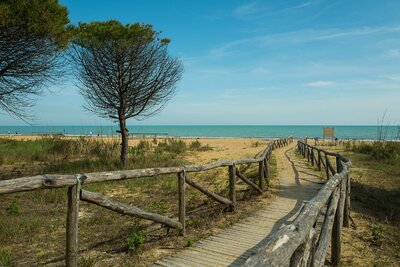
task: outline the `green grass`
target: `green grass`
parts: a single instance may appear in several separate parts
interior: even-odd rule
[[[400,158],[400,142],[385,141],[365,142],[348,141],[344,143],[344,148],[348,151],[356,152],[359,153],[369,155],[374,159],[380,161],[388,161],[388,163],[392,163],[398,161]]]
[[[8,249],[0,248],[0,266],[9,267],[14,266],[11,259],[11,249]]]
[[[192,142],[188,145],[184,140],[166,139],[156,145],[150,142],[143,140],[136,145],[129,148],[127,165],[123,169],[120,162],[120,146],[118,141],[106,141],[83,137],[75,139],[64,138],[60,137],[46,137],[35,140],[16,140],[4,138],[0,138],[0,166],[4,168],[0,175],[0,180],[46,173],[81,173],[98,171],[128,169],[133,169],[153,167],[164,167],[182,165],[186,163],[182,156],[189,151],[206,151],[212,149],[208,146],[204,146],[197,140]]]

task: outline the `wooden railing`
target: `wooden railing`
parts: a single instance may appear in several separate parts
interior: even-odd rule
[[[305,140],[298,140],[297,149],[299,153],[320,170],[322,165],[328,178],[328,180],[315,197],[305,205],[296,219],[290,225],[284,225],[276,232],[266,240],[264,245],[253,255],[246,260],[245,266],[323,266],[325,261],[329,244],[331,244],[331,264],[334,266],[340,266],[341,242],[341,232],[343,226],[348,227],[349,223],[350,191],[350,179],[349,174],[351,166],[351,162],[346,158],[337,153],[333,153],[307,144]],[[336,169],[333,167],[330,158],[335,158]],[[320,222],[322,218],[322,225]]]
[[[193,187],[215,201],[226,206],[226,210],[232,212],[236,210],[236,196],[235,183],[237,177],[261,194],[264,192],[263,184],[263,180],[266,179],[266,185],[269,186],[269,161],[273,150],[287,145],[293,141],[292,137],[275,140],[269,143],[260,156],[251,159],[229,160],[218,161],[202,165],[160,168],[154,168],[127,170],[110,172],[102,172],[68,175],[47,175],[49,174],[0,181],[0,195],[5,194],[19,192],[36,190],[68,187],[68,196],[66,230],[66,257],[65,261],[67,266],[77,266],[78,250],[78,225],[79,203],[81,200],[87,202],[92,203],[110,210],[127,215],[138,217],[160,223],[168,227],[177,229],[181,235],[186,235],[186,227],[185,220],[186,216],[185,197],[185,185],[187,184]],[[142,177],[150,177],[177,173],[179,210],[177,219],[170,218],[166,216],[146,211],[137,207],[118,202],[103,195],[85,190],[81,189],[82,184],[131,179]],[[228,167],[229,175],[229,199],[218,195],[201,186],[188,177],[189,173],[209,170],[220,167]],[[236,165],[243,164],[252,164],[259,163],[258,174],[258,184],[254,183],[236,168]]]

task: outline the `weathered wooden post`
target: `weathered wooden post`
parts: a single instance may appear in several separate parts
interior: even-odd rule
[[[317,167],[318,165],[318,170],[321,171],[321,152],[318,148],[318,160]]]
[[[310,149],[307,145],[307,160],[309,163],[310,159]]]
[[[342,182],[340,184],[339,202],[338,200],[333,226],[331,240],[331,258],[332,266],[338,266],[340,265],[341,255],[341,224],[342,214],[341,205],[342,199],[341,199],[343,195],[342,193],[345,188]]]
[[[344,211],[343,226],[345,227],[349,227],[350,225],[350,187],[351,186],[350,181],[350,177],[349,170],[347,170],[348,172],[346,176],[346,185],[347,183],[346,190],[346,194],[344,207]]]
[[[186,177],[185,172],[181,172],[179,173],[178,174],[178,185],[179,205],[179,221],[182,225],[182,229],[180,230],[180,234],[183,236],[187,235],[186,234],[186,225],[185,216],[186,212],[185,201],[185,189],[186,191],[185,184],[186,184],[185,181]]]
[[[264,160],[261,160],[259,163],[259,170],[258,185],[261,190],[263,190],[263,186],[264,174]]]
[[[264,160],[265,174],[266,184],[268,188],[270,186],[269,175],[270,177],[269,170],[269,164],[268,166],[269,160],[268,162],[267,156]]]
[[[330,176],[329,173],[329,168],[328,164],[329,166],[329,161],[328,156],[329,155],[325,154],[325,169],[327,178],[328,180]]]
[[[67,211],[66,226],[66,256],[65,261],[67,267],[76,267],[78,263],[78,220],[79,210],[80,192],[81,182],[85,177],[81,175],[77,175],[77,183],[74,185],[69,187],[67,195],[68,195]]]
[[[229,207],[229,211],[234,212],[236,209],[236,195],[235,184],[236,168],[234,164],[228,167],[229,175],[229,195],[230,199],[232,202],[231,206]]]
[[[314,166],[314,154],[312,146],[310,150],[311,165]]]

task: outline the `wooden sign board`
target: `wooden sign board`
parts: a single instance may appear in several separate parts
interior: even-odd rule
[[[331,137],[333,141],[334,137],[334,128],[329,128],[327,127],[323,129],[323,137],[324,139],[328,137]]]

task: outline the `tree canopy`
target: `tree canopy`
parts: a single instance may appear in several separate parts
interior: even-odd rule
[[[68,47],[69,33],[67,27],[69,22],[67,9],[55,0],[2,0],[0,3],[0,107],[12,115],[25,119],[29,117],[26,112],[26,107],[33,106],[32,96],[41,93],[43,88],[47,83],[55,80],[61,70],[60,52]]]
[[[87,101],[86,109],[102,117],[115,119],[119,120],[120,130],[122,137],[122,149],[121,158],[124,163],[127,146],[127,138],[126,120],[130,118],[142,118],[152,115],[160,110],[171,97],[175,90],[175,84],[180,80],[183,68],[179,60],[170,56],[167,50],[170,39],[160,38],[160,33],[154,30],[152,25],[136,23],[123,25],[117,21],[112,20],[104,22],[81,23],[73,29],[73,49],[72,58],[77,68],[77,78],[79,82],[80,91]]]

